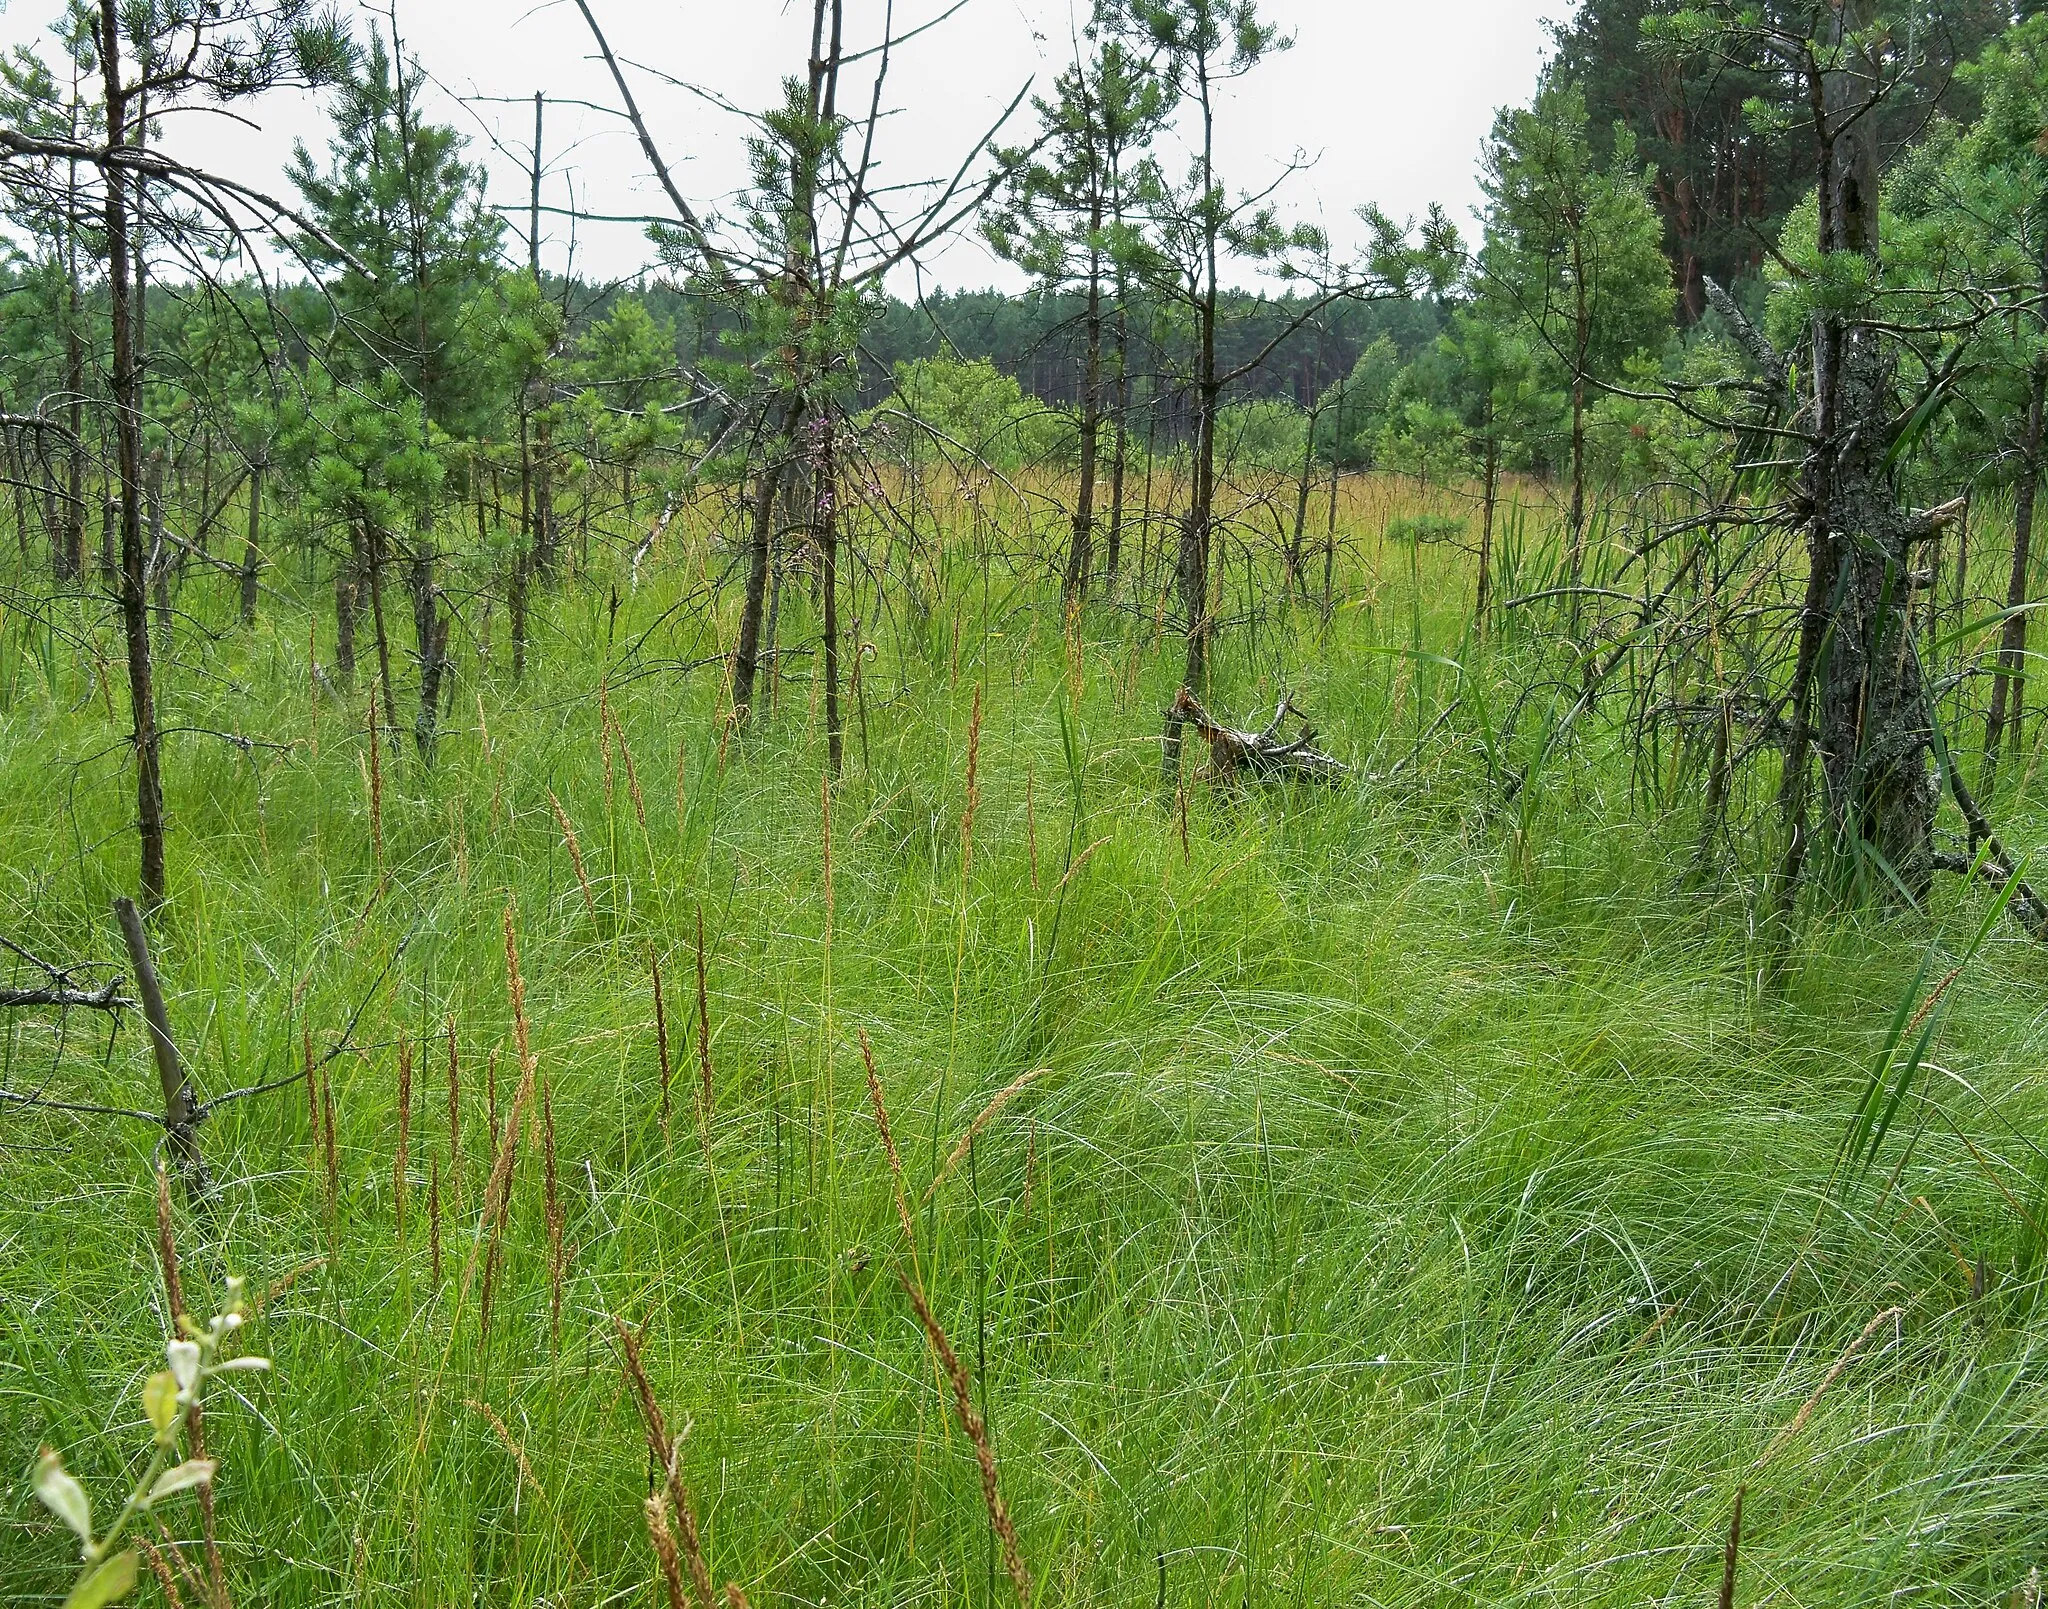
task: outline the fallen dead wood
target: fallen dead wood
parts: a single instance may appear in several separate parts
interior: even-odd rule
[[[678,502],[674,495],[670,494],[659,517],[635,546],[630,559],[630,589],[637,593],[642,562],[651,554],[657,542],[664,533],[678,511]]]
[[[1215,722],[1185,686],[1179,691],[1168,719],[1196,731],[1208,742],[1212,769],[1217,778],[1228,779],[1248,775],[1255,778],[1298,780],[1330,785],[1342,783],[1350,774],[1348,766],[1313,747],[1318,735],[1287,697],[1282,697],[1268,726],[1262,731],[1232,729]],[[1291,741],[1281,741],[1280,732],[1290,715],[1301,722],[1300,734]]]
[[[98,989],[84,990],[61,987],[26,989],[0,988],[0,1009],[45,1007],[61,1009],[95,1009],[113,1011],[132,1007],[137,1003],[119,993],[123,980],[116,977]]]
[[[92,988],[84,985],[74,974],[95,969],[85,964],[62,965],[44,959],[20,944],[0,934],[0,952],[11,955],[43,975],[43,983],[30,987],[0,986],[0,1009],[47,1007],[61,1009],[94,1009],[116,1012],[137,1004],[120,993],[124,981],[118,974]]]
[[[2048,942],[2048,902],[2019,875],[2019,864],[1993,831],[1990,822],[1962,778],[1959,768],[1951,762],[1945,767],[1953,795],[1968,827],[1971,853],[1967,856],[1937,852],[1933,858],[1934,868],[1967,876],[1973,874],[1997,890],[2013,885],[2008,909],[2034,939]],[[1980,845],[1987,851],[1979,858]]]

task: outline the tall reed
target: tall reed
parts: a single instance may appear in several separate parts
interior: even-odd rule
[[[396,1238],[403,1247],[406,1234],[410,1129],[412,1099],[413,1051],[408,1037],[402,1029],[397,1040],[397,1111],[398,1127],[393,1169],[393,1197]]]
[[[695,909],[696,941],[696,976],[697,1032],[700,1075],[700,1118],[707,1135],[714,1108],[714,1084],[708,1012],[707,968],[702,905],[700,900]]]
[[[664,1139],[668,1136],[670,1128],[672,1064],[664,1001],[664,988],[658,955],[650,944],[648,951],[660,1080],[659,1122]]]
[[[450,1187],[458,1208],[463,1198],[463,1165],[460,1063],[455,1016],[451,1011],[446,1020],[448,1147]]]
[[[551,1343],[559,1347],[564,1265],[564,1217],[560,1199],[552,1095],[552,1075],[543,1075],[541,1082],[541,1124],[543,1159],[543,1207],[549,1254],[550,1324]]]

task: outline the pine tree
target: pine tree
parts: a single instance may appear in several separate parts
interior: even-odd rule
[[[1632,136],[1619,129],[1608,164],[1599,166],[1590,145],[1585,97],[1576,85],[1553,83],[1543,86],[1531,107],[1502,110],[1482,158],[1487,232],[1478,263],[1477,287],[1483,296],[1521,322],[1535,344],[1561,369],[1570,397],[1570,498],[1567,533],[1571,587],[1579,587],[1584,569],[1586,520],[1585,420],[1591,388],[1618,377],[1631,355],[1662,345],[1670,332],[1673,301],[1670,267],[1660,248],[1658,223],[1646,197],[1649,176],[1637,161]]]
[[[1113,579],[1118,562],[1129,385],[1129,313],[1127,291],[1135,244],[1125,223],[1133,158],[1147,146],[1167,107],[1163,87],[1143,57],[1104,30],[1098,17],[1080,37],[1089,54],[1060,75],[1052,99],[1035,99],[1041,136],[1029,149],[1006,154],[1011,171],[1006,203],[985,221],[985,232],[1001,255],[1027,268],[1049,293],[1075,288],[1082,299],[1079,428],[1079,474],[1062,592],[1070,603],[1085,597],[1092,567],[1100,439],[1106,413],[1115,427],[1109,569]],[[1105,354],[1107,299],[1114,309],[1114,350]]]
[[[1798,76],[1754,59],[1682,58],[1642,51],[1643,23],[1682,9],[1670,0],[1582,0],[1574,16],[1554,29],[1556,48],[1546,81],[1579,84],[1587,100],[1591,139],[1599,162],[1610,160],[1612,129],[1624,127],[1654,174],[1651,190],[1688,323],[1707,313],[1706,278],[1728,287],[1759,269],[1791,210],[1811,187],[1810,132],[1802,116],[1807,87]],[[1874,112],[1882,162],[1921,136],[1935,112],[1966,119],[1974,112],[1978,92],[1956,68],[1972,59],[2009,21],[2003,0],[1941,0],[1899,9],[1898,37],[1916,50],[1915,64]],[[1797,32],[1812,9],[1796,0],[1766,0],[1755,13]]]
[[[451,129],[420,118],[421,71],[374,34],[365,61],[340,88],[324,173],[302,142],[296,145],[288,174],[326,238],[303,233],[294,244],[307,261],[334,271],[329,293],[341,317],[323,358],[337,376],[358,382],[362,397],[396,405],[385,376],[394,375],[419,406],[411,411],[414,454],[432,458],[434,428],[458,438],[479,434],[499,402],[476,367],[461,360],[460,331],[464,308],[477,287],[493,278],[503,224],[482,202],[483,172],[463,161],[463,140]],[[434,510],[424,487],[439,485],[439,473],[401,477],[421,491],[410,506],[382,503],[350,515],[351,557],[337,579],[337,634],[348,633],[352,568],[372,598],[387,719],[395,719],[382,600],[384,567],[395,545],[402,551],[419,648],[423,692],[414,731],[422,758],[433,757],[436,697],[443,664]],[[537,551],[544,564],[552,522],[542,518]],[[523,478],[531,479],[530,455],[522,451]]]
[[[362,379],[387,366],[396,369],[423,402],[427,419],[453,436],[473,435],[494,399],[481,392],[458,360],[455,336],[465,302],[496,274],[503,222],[483,205],[483,171],[463,160],[464,141],[452,128],[421,120],[418,109],[423,74],[415,62],[397,68],[382,37],[373,37],[362,67],[339,88],[324,171],[303,143],[297,144],[287,173],[329,241],[302,234],[293,244],[307,261],[329,271],[327,290],[340,317],[339,333],[324,356],[340,373]]]
[[[604,318],[590,325],[575,341],[571,376],[580,387],[575,405],[590,456],[616,466],[620,475],[620,498],[629,521],[637,515],[635,477],[648,456],[681,434],[674,412],[683,395],[676,329],[671,320],[656,319],[638,297],[622,297]]]
[[[1190,502],[1180,524],[1175,576],[1185,628],[1186,658],[1181,683],[1192,692],[1204,692],[1213,630],[1209,598],[1217,481],[1217,420],[1230,377],[1218,355],[1223,303],[1222,271],[1227,256],[1272,257],[1291,242],[1268,210],[1249,200],[1231,201],[1218,169],[1219,90],[1292,43],[1277,27],[1261,20],[1253,0],[1126,0],[1125,26],[1155,51],[1192,118],[1192,156],[1185,180],[1175,184],[1156,161],[1147,165],[1144,199],[1157,240],[1147,265],[1153,289],[1170,298],[1190,326],[1194,431]],[[1182,727],[1170,716],[1164,737],[1161,776],[1170,787],[1179,774]]]

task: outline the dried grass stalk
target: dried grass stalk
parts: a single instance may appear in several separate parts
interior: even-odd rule
[[[907,1206],[900,1155],[894,1139],[881,1085],[868,1038],[864,1030],[856,1030],[864,1061],[868,1091],[891,1172],[894,1198],[900,1225],[904,1234],[906,1248],[914,1252],[916,1240],[914,1226]]]
[[[595,925],[597,919],[594,895],[587,874],[585,859],[574,827],[556,795],[550,789],[549,800],[569,851],[588,914]]]
[[[519,1476],[536,1500],[554,1521],[558,1533],[569,1556],[581,1562],[573,1540],[552,1498],[540,1481],[523,1446],[499,1413],[487,1403],[477,1399],[465,1399],[465,1405],[486,1419],[514,1462]]]
[[[648,822],[644,798],[637,775],[637,769],[633,755],[617,716],[614,712],[612,716],[612,728],[626,772],[628,794],[644,836],[648,832]]]
[[[1724,1566],[1718,1602],[1720,1609],[1733,1609],[1735,1596],[1743,1504],[1747,1486],[1739,1487],[1734,1500],[1728,1536],[1724,1553]]]
[[[611,822],[615,797],[615,788],[612,741],[613,737],[613,719],[608,698],[608,687],[605,679],[600,678],[599,707],[600,747],[606,816],[607,823]]]
[[[644,1507],[649,1535],[660,1567],[669,1609],[689,1609],[690,1602],[682,1583],[677,1543],[667,1518],[667,1497],[665,1492],[658,1491],[645,1500]]]
[[[1848,1365],[1883,1324],[1902,1316],[1904,1307],[1892,1306],[1875,1315],[1835,1362],[1813,1394],[1805,1401],[1792,1420],[1773,1440],[1752,1469],[1761,1470],[1791,1441],[1802,1431],[1825,1395]]]
[[[623,1365],[639,1408],[650,1454],[664,1472],[666,1490],[649,1499],[650,1533],[654,1531],[655,1502],[660,1501],[665,1510],[672,1509],[681,1531],[681,1551],[699,1609],[716,1609],[712,1580],[703,1552],[699,1527],[691,1498],[680,1471],[680,1446],[671,1439],[663,1414],[644,1366],[637,1334],[616,1315],[613,1322],[620,1342]],[[679,1579],[671,1599],[681,1603]],[[655,1538],[657,1553],[661,1551],[660,1537]]]
[[[957,1416],[963,1430],[974,1447],[980,1470],[984,1501],[1021,1609],[1029,1609],[1031,1582],[1022,1557],[1015,1527],[1003,1502],[999,1489],[996,1461],[983,1420],[974,1407],[969,1376],[931,1310],[920,1287],[899,1270],[899,1279],[952,1385]]]
[[[1046,1072],[1046,1068],[1037,1068],[1020,1075],[996,1095],[971,1122],[935,1176],[921,1199],[920,1206],[926,1204],[968,1154],[975,1140],[984,1128],[1021,1092]]]
[[[169,1609],[184,1609],[184,1604],[171,1569],[156,1545],[148,1537],[139,1537],[138,1540],[153,1573],[157,1579]]]
[[[488,1232],[488,1248],[484,1265],[480,1315],[481,1335],[488,1342],[492,1299],[502,1243],[502,1233],[508,1214],[520,1121],[533,1095],[537,1066],[531,1048],[525,1004],[525,986],[520,967],[513,906],[509,901],[502,916],[509,992],[521,1078],[497,1144],[496,1156],[486,1189],[483,1218]],[[465,1273],[465,1286],[474,1268],[474,1252]]]

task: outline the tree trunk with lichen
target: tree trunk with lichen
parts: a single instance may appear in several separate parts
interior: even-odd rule
[[[1932,714],[1919,660],[1913,599],[1913,548],[1932,528],[1902,507],[1892,472],[1891,358],[1885,333],[1852,315],[1824,311],[1814,317],[1811,336],[1812,440],[1804,491],[1810,512],[1807,646],[1800,673],[1812,683],[1812,745],[1819,753],[1826,825],[1840,875],[1851,887],[1886,903],[1924,900],[1934,867],[1933,826],[1939,797],[1932,766]],[[1877,66],[1852,41],[1868,20],[1869,0],[1844,0],[1834,24],[1849,47],[1818,84],[1820,237],[1825,250],[1879,260],[1879,175],[1875,124],[1867,105],[1880,90]],[[1804,766],[1803,751],[1787,759]]]

